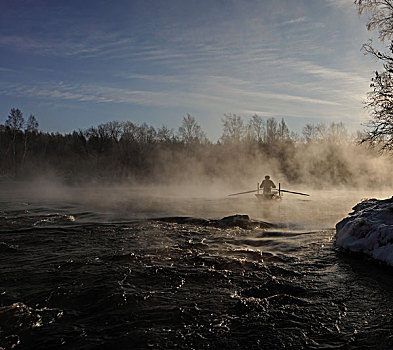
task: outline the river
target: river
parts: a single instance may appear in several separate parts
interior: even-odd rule
[[[122,186],[45,186],[2,183],[0,189],[0,345],[5,349],[321,349],[391,349],[393,345],[393,278],[391,269],[361,257],[343,252],[335,246],[335,223],[345,217],[363,197],[388,197],[385,193],[364,193],[352,191],[314,191],[309,198],[288,194],[281,200],[259,203],[252,194],[235,197],[200,191],[191,195]],[[209,219],[217,219],[234,214],[247,214],[252,219],[273,223],[271,228],[242,229],[237,227],[224,228],[178,222],[174,219],[168,222],[156,218],[184,216]]]

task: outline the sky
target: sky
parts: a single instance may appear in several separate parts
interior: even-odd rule
[[[37,117],[42,131],[66,133],[114,120],[148,124],[158,128],[164,125],[176,131],[187,113],[193,116],[211,140],[218,139],[222,133],[222,119],[226,113],[241,115],[246,122],[254,113],[266,118],[283,118],[291,130],[298,131],[307,123],[320,123],[343,122],[349,130],[362,130],[362,125],[369,117],[363,106],[373,72],[378,68],[378,63],[361,52],[361,47],[370,36],[365,27],[367,17],[360,17],[352,0],[106,0],[0,0],[0,123],[4,123],[12,107],[21,109],[26,119],[31,113]]]

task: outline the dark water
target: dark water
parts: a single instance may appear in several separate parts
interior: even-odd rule
[[[125,194],[124,189],[101,190],[66,189],[49,191],[0,186],[0,347],[22,349],[301,349],[391,349],[393,345],[393,279],[392,270],[361,258],[345,254],[334,246],[334,223],[346,214],[359,199],[358,195],[319,193],[307,199],[289,196],[278,203],[258,203],[252,196],[230,199],[223,197],[210,198],[166,197]],[[257,229],[219,228],[155,221],[157,217],[181,215],[209,218],[217,218],[238,213],[247,213],[253,218],[271,222],[277,226],[268,230]]]

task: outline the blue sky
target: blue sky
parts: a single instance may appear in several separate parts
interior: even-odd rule
[[[362,129],[361,124],[369,117],[362,104],[368,91],[372,73],[378,66],[372,58],[362,54],[360,48],[370,35],[365,28],[365,18],[360,18],[351,0],[113,0],[0,0],[0,124],[5,121],[12,107],[20,108],[26,117],[32,112],[37,118],[42,130],[65,133],[113,120],[129,120],[139,124],[145,122],[158,128],[163,125],[177,129],[184,115],[191,113],[213,141],[222,133],[221,119],[225,113],[236,113],[246,119],[255,113],[267,118],[271,117],[284,118],[291,129],[298,131],[307,123],[342,121],[351,130]]]

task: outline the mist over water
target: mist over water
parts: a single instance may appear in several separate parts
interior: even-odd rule
[[[391,198],[391,192],[387,189],[375,189],[363,190],[335,188],[320,190],[297,185],[281,186],[283,188],[309,194],[309,197],[286,193],[282,193],[283,199],[274,201],[258,201],[253,193],[231,196],[227,196],[236,192],[227,185],[213,185],[205,184],[137,186],[126,184],[112,185],[94,184],[81,186],[77,185],[71,186],[56,182],[36,181],[24,183],[9,184],[2,186],[2,197],[12,201],[12,205],[26,205],[27,210],[32,206],[45,204],[51,206],[53,210],[60,209],[66,204],[84,211],[90,211],[103,214],[103,220],[113,221],[118,220],[146,219],[169,216],[184,216],[216,219],[235,214],[248,214],[252,219],[261,220],[290,225],[295,223],[301,227],[328,228],[334,228],[335,224],[350,212],[353,206],[362,200],[368,198]],[[242,190],[253,190],[250,186]]]

